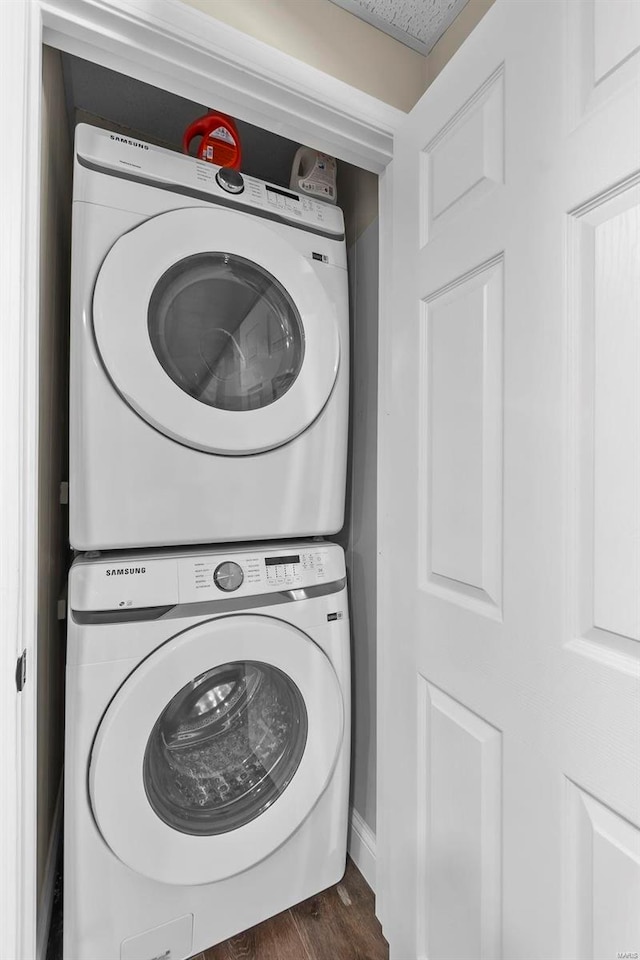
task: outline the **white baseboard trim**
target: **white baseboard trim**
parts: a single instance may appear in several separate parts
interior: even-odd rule
[[[376,836],[357,811],[352,807],[350,813],[350,819],[348,835],[348,852],[357,867],[370,887],[375,893],[376,881]]]
[[[36,955],[37,960],[46,960],[46,956],[51,923],[53,902],[55,887],[57,860],[62,827],[63,795],[63,777],[61,777],[52,824],[46,863],[41,897],[38,905],[37,922]]]

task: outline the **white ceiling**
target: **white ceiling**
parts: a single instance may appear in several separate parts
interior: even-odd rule
[[[337,5],[417,51],[426,55],[465,5],[468,0],[331,0]]]

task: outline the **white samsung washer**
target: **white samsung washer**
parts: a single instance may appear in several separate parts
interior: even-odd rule
[[[75,143],[72,260],[70,407],[70,542],[79,550],[250,540],[333,533],[341,528],[344,515],[348,413],[348,298],[343,213],[337,208],[211,164],[86,125],[77,126]]]
[[[78,557],[72,565],[69,588],[65,786],[64,960],[184,960],[339,881],[345,869],[349,773],[350,689],[349,623],[343,551],[334,544],[315,541],[252,546],[244,550],[199,548]]]

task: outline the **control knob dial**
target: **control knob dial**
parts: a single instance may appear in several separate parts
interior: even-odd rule
[[[216,585],[219,589],[225,592],[232,592],[238,589],[244,581],[244,575],[242,569],[239,564],[232,561],[224,561],[217,566],[214,572],[213,578]]]
[[[244,192],[244,181],[242,176],[236,169],[229,167],[221,167],[216,174],[216,181],[225,191],[234,194],[238,194]]]

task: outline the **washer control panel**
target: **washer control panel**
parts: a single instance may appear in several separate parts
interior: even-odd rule
[[[245,595],[291,589],[296,589],[328,581],[333,566],[328,562],[329,552],[328,546],[319,543],[318,547],[283,551],[277,553],[260,555],[248,553],[244,556],[234,555],[234,560],[217,557],[195,557],[191,560],[182,560],[179,567],[181,600],[185,593],[191,594],[190,600],[202,599],[204,592],[239,593]]]
[[[223,595],[247,596],[298,589],[345,578],[344,562],[340,548],[323,542],[318,543],[281,547],[271,551],[248,551],[244,554],[235,553],[231,556],[215,555],[181,558],[178,566],[180,602],[193,602],[209,599],[221,599]]]
[[[102,610],[147,607],[225,599],[229,597],[246,597],[306,588],[320,584],[340,581],[346,577],[344,553],[338,545],[322,541],[274,544],[272,548],[247,547],[246,551],[204,548],[195,548],[187,553],[176,550],[143,555],[133,561],[115,553],[81,557],[74,561],[70,583],[70,605],[77,610]]]

